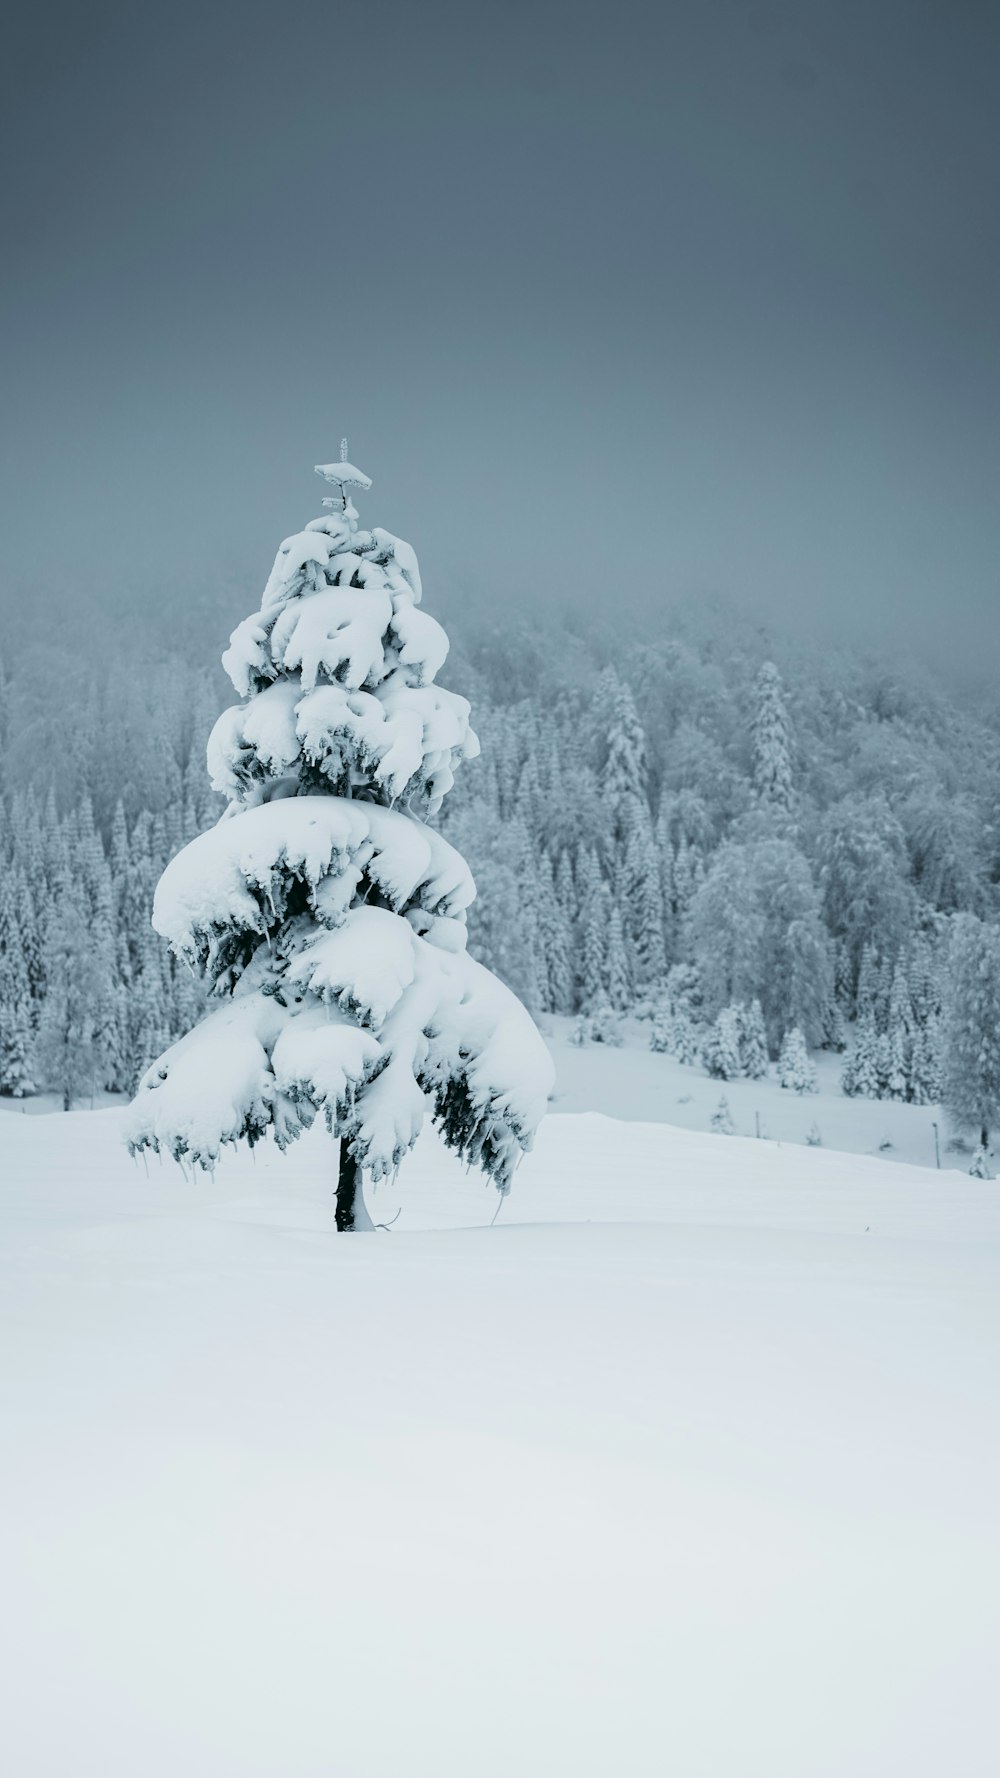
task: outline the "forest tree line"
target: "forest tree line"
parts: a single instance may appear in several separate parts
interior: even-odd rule
[[[452,615],[453,654],[442,678],[470,697],[483,752],[461,770],[440,822],[472,866],[480,894],[470,914],[470,948],[538,1013],[578,1014],[600,1037],[603,1022],[639,1008],[653,1016],[655,1043],[722,1075],[747,1068],[734,1034],[741,1019],[751,1051],[777,1058],[790,1033],[844,1054],[845,1091],[925,1102],[940,1098],[954,946],[962,936],[981,959],[996,936],[1000,874],[1000,730],[994,708],[961,702],[917,666],[778,642],[705,609],[662,622],[662,633],[620,640],[592,625]],[[41,643],[14,652],[0,683],[0,1092],[50,1088],[72,1099],[98,1086],[128,1091],[153,1055],[191,1023],[203,990],[167,953],[148,925],[153,888],[167,858],[222,811],[204,772],[205,738],[226,698],[220,676],[186,655],[144,659],[138,643],[82,655],[67,644],[59,673]]]

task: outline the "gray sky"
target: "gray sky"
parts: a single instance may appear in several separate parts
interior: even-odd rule
[[[2,57],[3,429],[0,600],[53,574],[133,586],[137,601],[239,575],[232,620],[256,601],[278,540],[319,509],[312,462],[337,454],[341,433],[377,484],[363,511],[417,546],[433,606],[433,581],[501,601],[512,589],[618,607],[707,589],[821,627],[904,626],[909,642],[1000,645],[1000,7],[963,0],[763,0],[652,4],[442,3],[117,5],[95,0],[11,21]]]

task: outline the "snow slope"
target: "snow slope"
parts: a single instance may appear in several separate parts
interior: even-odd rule
[[[839,1090],[844,1057],[822,1052],[812,1054],[819,1080],[819,1093],[800,1096],[779,1086],[772,1067],[768,1079],[725,1082],[709,1077],[703,1067],[683,1064],[671,1056],[649,1051],[650,1024],[630,1019],[624,1024],[625,1044],[620,1050],[596,1043],[577,1048],[568,1039],[575,1020],[550,1016],[541,1021],[558,1070],[554,1107],[561,1111],[601,1110],[620,1118],[667,1122],[706,1132],[721,1095],[726,1095],[737,1135],[756,1135],[758,1117],[762,1135],[776,1141],[805,1144],[812,1124],[817,1123],[824,1147],[936,1167],[934,1123],[938,1122],[941,1166],[968,1169],[972,1148],[963,1156],[947,1152],[949,1133],[941,1108],[847,1097]]]
[[[998,1372],[1000,1368],[1000,1201],[997,1187],[964,1176],[595,1116],[550,1115],[492,1229],[497,1198],[425,1135],[405,1171],[405,1192],[380,1187],[375,1212],[403,1211],[391,1234],[333,1236],[331,1143],[315,1130],[286,1155],[229,1156],[213,1180],[186,1181],[170,1162],[142,1171],[121,1151],[119,1111],[3,1120],[0,1374],[6,1447],[0,1480],[5,1770],[27,1778],[485,1778],[933,1778],[995,1774],[1000,1752],[993,1693],[1000,1613]]]
[[[937,1157],[933,1124],[938,1123],[941,1167],[967,1170],[973,1150],[952,1154],[947,1148],[950,1132],[941,1108],[846,1097],[839,1089],[844,1057],[817,1051],[813,1057],[819,1079],[819,1093],[800,1097],[780,1087],[772,1069],[768,1079],[725,1082],[710,1078],[704,1069],[649,1050],[649,1023],[633,1019],[624,1020],[625,1044],[619,1049],[595,1043],[578,1048],[569,1039],[576,1020],[548,1014],[540,1021],[558,1073],[552,1106],[558,1112],[598,1111],[629,1121],[664,1122],[706,1132],[721,1095],[726,1095],[737,1135],[754,1136],[759,1126],[763,1138],[805,1146],[812,1124],[818,1125],[823,1147],[935,1168]],[[60,1109],[58,1095],[48,1093],[16,1101],[0,1097],[0,1112],[34,1115]],[[97,1093],[94,1103],[106,1107],[122,1103],[115,1094]],[[1000,1158],[992,1163],[1000,1172]]]

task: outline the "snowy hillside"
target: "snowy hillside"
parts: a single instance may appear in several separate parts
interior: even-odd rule
[[[648,1022],[624,1020],[622,1048],[590,1043],[581,1048],[570,1041],[574,1021],[550,1016],[545,1022],[546,1036],[558,1069],[553,1108],[564,1112],[600,1111],[619,1118],[675,1124],[691,1130],[709,1131],[711,1116],[725,1096],[737,1136],[757,1136],[783,1143],[808,1144],[818,1130],[822,1147],[936,1167],[934,1126],[937,1122],[941,1167],[969,1168],[969,1151],[948,1152],[950,1132],[940,1107],[844,1096],[840,1086],[844,1057],[819,1052],[814,1058],[819,1091],[801,1096],[778,1085],[773,1065],[765,1079],[722,1081],[709,1077],[701,1064],[686,1065],[670,1055],[650,1052]]]
[[[727,1100],[736,1135],[761,1137],[772,1142],[808,1145],[818,1130],[821,1147],[935,1168],[939,1152],[942,1167],[965,1170],[969,1167],[970,1149],[949,1150],[950,1130],[940,1107],[846,1097],[840,1087],[843,1057],[818,1052],[814,1059],[819,1091],[800,1096],[779,1086],[773,1066],[765,1079],[723,1082],[709,1077],[701,1064],[683,1064],[672,1056],[649,1051],[649,1023],[631,1018],[622,1022],[623,1042],[620,1048],[592,1042],[580,1048],[570,1040],[575,1020],[549,1015],[544,1021],[546,1041],[555,1061],[557,1078],[551,1106],[558,1112],[594,1111],[630,1121],[668,1123],[688,1130],[708,1132],[721,1096]],[[58,1096],[49,1092],[17,1100],[0,1098],[0,1113],[36,1116],[59,1110]],[[117,1095],[99,1092],[82,1100],[83,1106],[110,1108],[122,1102]]]
[[[315,1130],[282,1159],[270,1148],[225,1159],[214,1179],[185,1180],[171,1162],[136,1167],[123,1152],[117,1110],[3,1121],[0,1374],[7,1441],[1,1484],[6,1767],[20,1778],[177,1778],[610,1778],[934,1778],[994,1774],[998,1756],[992,1689],[1000,1578],[996,1507],[1000,1462],[995,1396],[1000,1349],[1000,1200],[993,1184],[871,1160],[589,1116],[550,1115],[492,1229],[498,1198],[425,1134],[407,1168],[404,1194],[380,1185],[371,1204],[395,1229],[346,1242],[332,1235],[332,1145]]]

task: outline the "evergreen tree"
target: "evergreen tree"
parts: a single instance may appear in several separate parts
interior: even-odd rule
[[[710,1076],[728,1081],[742,1077],[743,1071],[741,1052],[741,1009],[735,1005],[722,1010],[708,1032],[703,1042],[701,1054],[703,1063]]]
[[[46,924],[44,947],[47,989],[39,1025],[36,1049],[40,1081],[60,1094],[65,1111],[80,1097],[93,1094],[102,1086],[107,1059],[103,1044],[102,1012],[107,1000],[106,959],[90,945],[90,911],[85,893],[67,869],[57,888]]]
[[[817,1072],[808,1054],[804,1036],[800,1029],[793,1027],[784,1037],[778,1061],[778,1076],[780,1085],[799,1094],[810,1094],[818,1091]]]
[[[966,913],[955,919],[950,955],[943,1049],[943,1104],[957,1127],[976,1129],[981,1147],[988,1152],[991,1132],[1000,1122],[1000,928]]]
[[[607,737],[607,749],[601,776],[602,790],[611,808],[615,811],[633,797],[645,803],[648,787],[648,764],[646,740],[630,688],[615,676],[611,711]]]
[[[631,942],[636,988],[641,991],[662,981],[666,972],[662,887],[659,858],[648,819],[635,825],[626,861],[628,935]]]
[[[606,937],[610,920],[610,897],[605,885],[592,890],[583,911],[583,939],[580,986],[580,998],[584,1009],[591,1010],[605,997],[605,964],[607,944]]]
[[[370,1225],[359,1184],[362,1169],[376,1179],[395,1171],[419,1134],[428,1100],[445,1141],[507,1192],[516,1163],[545,1110],[552,1079],[551,1061],[527,1013],[510,990],[466,953],[465,912],[476,894],[467,865],[442,835],[419,819],[436,814],[460,763],[478,752],[466,701],[433,683],[448,651],[444,631],[420,609],[420,580],[414,551],[382,529],[361,530],[351,496],[369,480],[344,460],[318,469],[335,490],[324,514],[281,545],[258,612],[237,627],[223,662],[242,702],[219,717],[207,749],[215,788],[230,799],[229,818],[189,843],[159,880],[153,922],[177,953],[199,966],[222,1004],[160,1058],[142,1079],[128,1124],[129,1147],[161,1149],[208,1167],[226,1142],[257,1141],[269,1130],[284,1148],[321,1112],[338,1140],[337,1223],[341,1230]]]
[[[631,1003],[632,994],[622,918],[618,905],[613,905],[608,923],[604,971],[606,997],[612,1009],[619,1013],[626,1011]]]
[[[21,934],[13,873],[7,866],[0,870],[0,1095],[20,1098],[32,1090],[30,988]]]
[[[854,1048],[847,1058],[842,1073],[842,1088],[846,1095],[873,1098],[879,1097],[879,1081],[878,1034],[875,1027],[873,1011],[868,1010],[859,1021]]]
[[[906,972],[901,964],[897,963],[892,978],[889,996],[886,1037],[887,1041],[886,1097],[902,1101],[909,1097],[913,1020],[912,1009]]]
[[[710,1118],[710,1127],[713,1133],[731,1136],[735,1134],[735,1129],[727,1098],[723,1095],[719,1100],[717,1105]]]
[[[766,1077],[768,1062],[767,1038],[761,1006],[758,999],[754,998],[748,1007],[744,1005],[739,1006],[739,1050],[742,1072],[747,1078],[758,1079]]]
[[[787,812],[792,802],[791,731],[780,674],[773,662],[765,662],[758,675],[755,691],[755,706],[752,729],[752,763],[754,792],[760,802]]]
[[[540,967],[544,967],[546,988],[544,1004],[547,1010],[559,1013],[569,1013],[573,1010],[574,992],[572,955],[572,933],[568,915],[558,895],[550,858],[543,855],[538,867],[539,886],[538,907],[538,931]]]

